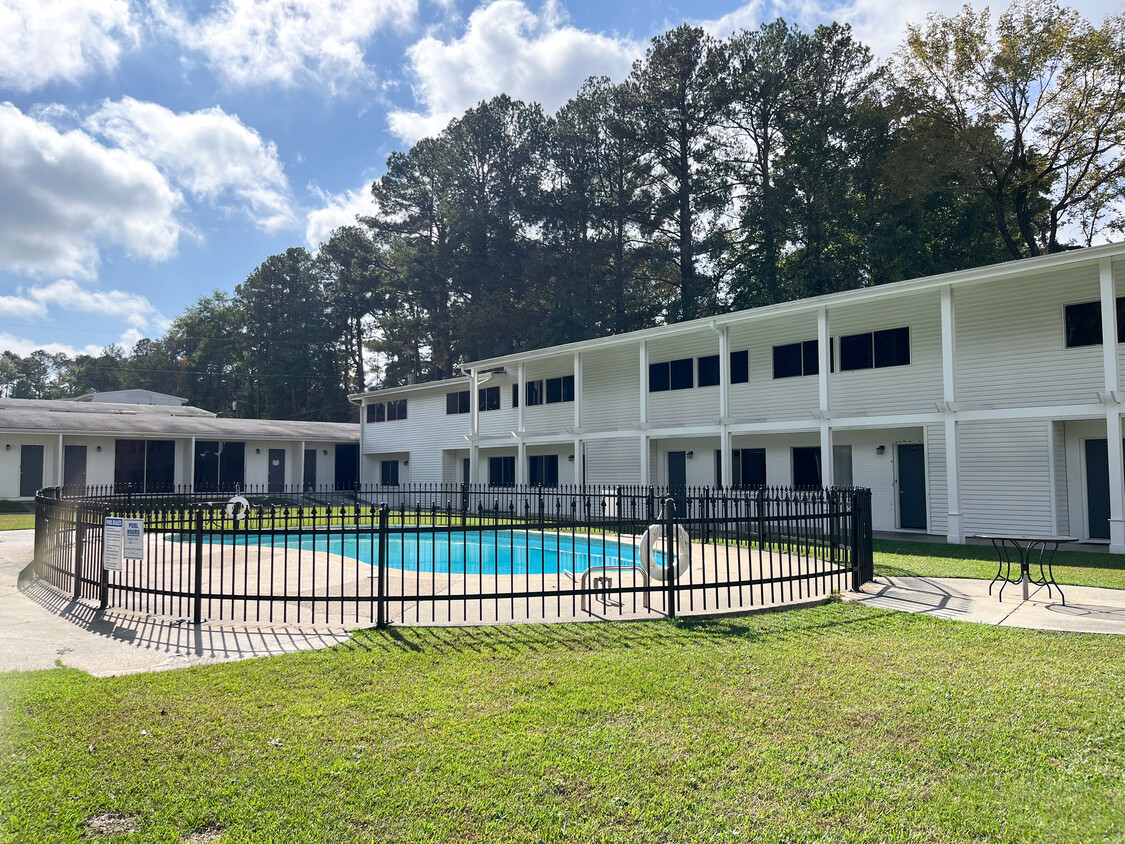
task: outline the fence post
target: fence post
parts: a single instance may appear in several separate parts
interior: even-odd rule
[[[675,573],[674,555],[679,551],[676,547],[677,539],[675,532],[675,519],[673,514],[675,510],[675,501],[670,497],[664,500],[664,531],[665,557],[664,561],[666,572],[665,582],[667,591],[668,617],[674,620],[676,616],[676,595],[674,571]]]
[[[195,558],[193,612],[193,622],[200,625],[203,620],[202,602],[203,584],[202,576],[203,568],[203,505],[196,505],[194,512],[195,522],[194,526],[195,548]]]
[[[857,592],[861,590],[863,584],[873,579],[873,556],[870,493],[870,489],[855,489],[852,496],[851,528],[852,540],[852,590]]]
[[[376,625],[377,629],[385,629],[387,625],[385,605],[386,595],[385,589],[388,545],[388,506],[385,502],[380,505],[379,516],[379,532],[377,566],[377,614]]]
[[[72,599],[76,600],[80,598],[85,539],[84,508],[82,504],[77,504],[75,511],[75,550]]]

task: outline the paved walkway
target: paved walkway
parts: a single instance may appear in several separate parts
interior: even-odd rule
[[[275,624],[206,623],[198,626],[179,620],[110,611],[100,614],[87,603],[73,601],[42,585],[30,581],[24,571],[32,559],[33,531],[0,531],[0,671],[44,669],[62,665],[105,676],[220,662],[327,647],[349,640],[350,632],[346,626],[303,626]],[[942,618],[1014,627],[1125,635],[1125,591],[1065,586],[1066,603],[1040,586],[1023,602],[1019,586],[1007,586],[1002,601],[988,594],[988,582],[969,579],[881,577],[858,593],[848,593],[845,598],[876,607],[927,614]]]

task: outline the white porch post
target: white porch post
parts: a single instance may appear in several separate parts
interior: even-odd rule
[[[730,370],[730,350],[729,327],[725,326],[719,330],[719,367],[720,385],[719,398],[720,444],[720,472],[721,476],[719,485],[728,488],[733,486],[733,462],[729,421],[730,412],[729,396],[731,375]]]
[[[582,471],[583,464],[582,455],[582,440],[578,432],[582,431],[583,391],[584,376],[582,354],[576,350],[573,357],[574,393],[574,416],[573,427],[576,432],[573,443],[574,473],[574,483],[580,485],[584,483],[584,479]]]
[[[57,480],[56,486],[62,487],[64,478],[63,459],[64,455],[63,434],[58,434],[56,470]]]
[[[298,450],[297,459],[298,469],[296,473],[297,481],[297,491],[300,493],[305,491],[305,461],[306,441],[301,440],[298,444]]]
[[[945,457],[947,480],[947,541],[951,544],[964,544],[965,536],[960,500],[958,432],[955,406],[956,398],[956,369],[955,314],[952,287],[947,285],[941,288],[940,312],[941,320],[943,398],[942,410],[944,415]]]
[[[478,443],[479,425],[478,384],[478,374],[476,369],[471,369],[470,374],[470,465],[469,480],[474,483],[479,481],[479,447]]]
[[[829,371],[830,365],[829,345],[830,339],[828,309],[821,306],[818,310],[818,366],[819,406],[820,442],[822,473],[822,485],[826,487],[834,486],[834,467],[831,424],[829,415],[830,407]]]
[[[640,477],[640,484],[647,485],[651,483],[649,459],[649,437],[643,430],[647,427],[648,363],[647,341],[642,340],[639,346],[639,421],[642,432],[639,438]]]
[[[526,362],[521,361],[518,365],[517,374],[519,398],[517,412],[517,452],[515,481],[519,485],[525,484],[527,480],[527,452],[526,443],[523,437],[525,430],[524,406],[526,402]]]
[[[1102,258],[1099,263],[1105,388],[1107,396],[1106,409],[1110,518],[1110,553],[1125,553],[1125,468],[1123,464],[1121,405],[1117,397],[1119,389],[1119,377],[1117,361],[1117,348],[1116,299],[1111,258]]]
[[[195,484],[195,477],[196,437],[192,436],[190,440],[190,453],[188,463],[188,469],[187,476],[189,489],[194,492]]]

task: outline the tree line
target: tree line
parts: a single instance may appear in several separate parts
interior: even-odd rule
[[[131,386],[177,393],[198,406],[243,417],[350,419],[346,395],[370,387],[449,377],[460,362],[795,299],[1059,251],[1121,230],[1125,176],[1125,14],[1094,25],[1049,0],[1018,0],[992,23],[988,10],[933,17],[911,29],[893,61],[881,66],[845,24],[824,25],[809,33],[780,19],[720,40],[686,24],[657,37],[623,82],[593,77],[555,115],[502,94],[468,110],[439,133],[389,157],[384,174],[372,187],[375,212],[335,232],[315,255],[300,247],[267,258],[231,295],[217,291],[184,311],[162,338],[67,361],[39,351],[24,359],[6,352],[0,362],[0,388],[12,395],[66,394]]]

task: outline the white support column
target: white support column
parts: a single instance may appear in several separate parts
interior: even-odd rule
[[[521,361],[518,365],[518,383],[517,387],[518,395],[517,422],[517,430],[522,434],[525,430],[525,418],[524,414],[526,401],[526,362]]]
[[[471,483],[479,482],[479,447],[478,443],[479,425],[478,382],[478,372],[473,368],[470,372],[470,464],[469,479]]]
[[[190,491],[194,491],[195,485],[196,440],[193,435],[190,440],[190,454],[188,462],[188,483]]]
[[[818,309],[818,369],[820,441],[822,472],[822,484],[827,487],[834,486],[834,464],[832,446],[832,432],[830,422],[830,388],[829,384],[830,368],[830,337],[828,311],[824,306]]]
[[[940,310],[941,322],[943,397],[946,472],[947,480],[947,541],[951,544],[964,544],[965,537],[960,498],[958,433],[955,405],[956,399],[956,353],[955,312],[952,287],[947,285],[941,288]]]
[[[297,478],[297,491],[303,493],[305,490],[305,461],[306,441],[299,441],[298,445],[297,464],[297,472],[295,473]]]
[[[573,443],[574,475],[574,483],[578,485],[584,484],[584,479],[582,469],[584,464],[583,457],[583,441],[580,437],[576,436]]]
[[[648,387],[647,381],[648,377],[648,361],[647,342],[642,340],[639,345],[639,422],[647,425]]]
[[[733,487],[733,460],[729,425],[730,407],[729,396],[731,375],[730,370],[730,351],[729,328],[725,326],[719,330],[719,374],[720,378],[719,405],[720,429],[720,465],[721,487]]]
[[[1125,466],[1123,462],[1121,405],[1117,397],[1119,389],[1119,376],[1117,360],[1118,332],[1116,321],[1116,298],[1111,259],[1103,258],[1099,263],[1105,388],[1107,396],[1106,411],[1110,498],[1110,553],[1125,553]]]
[[[64,477],[63,461],[64,455],[63,434],[58,434],[56,471],[57,481],[56,485],[62,488]]]
[[[643,434],[639,437],[640,459],[640,482],[643,486],[652,484],[651,475],[649,449],[649,438],[647,434]]]
[[[581,353],[576,351],[573,356],[574,396],[574,415],[573,424],[575,429],[580,429],[582,422],[582,402],[583,370]]]
[[[527,483],[528,474],[527,469],[527,448],[525,440],[521,437],[518,441],[517,446],[517,451],[515,481],[516,485],[522,485]]]

